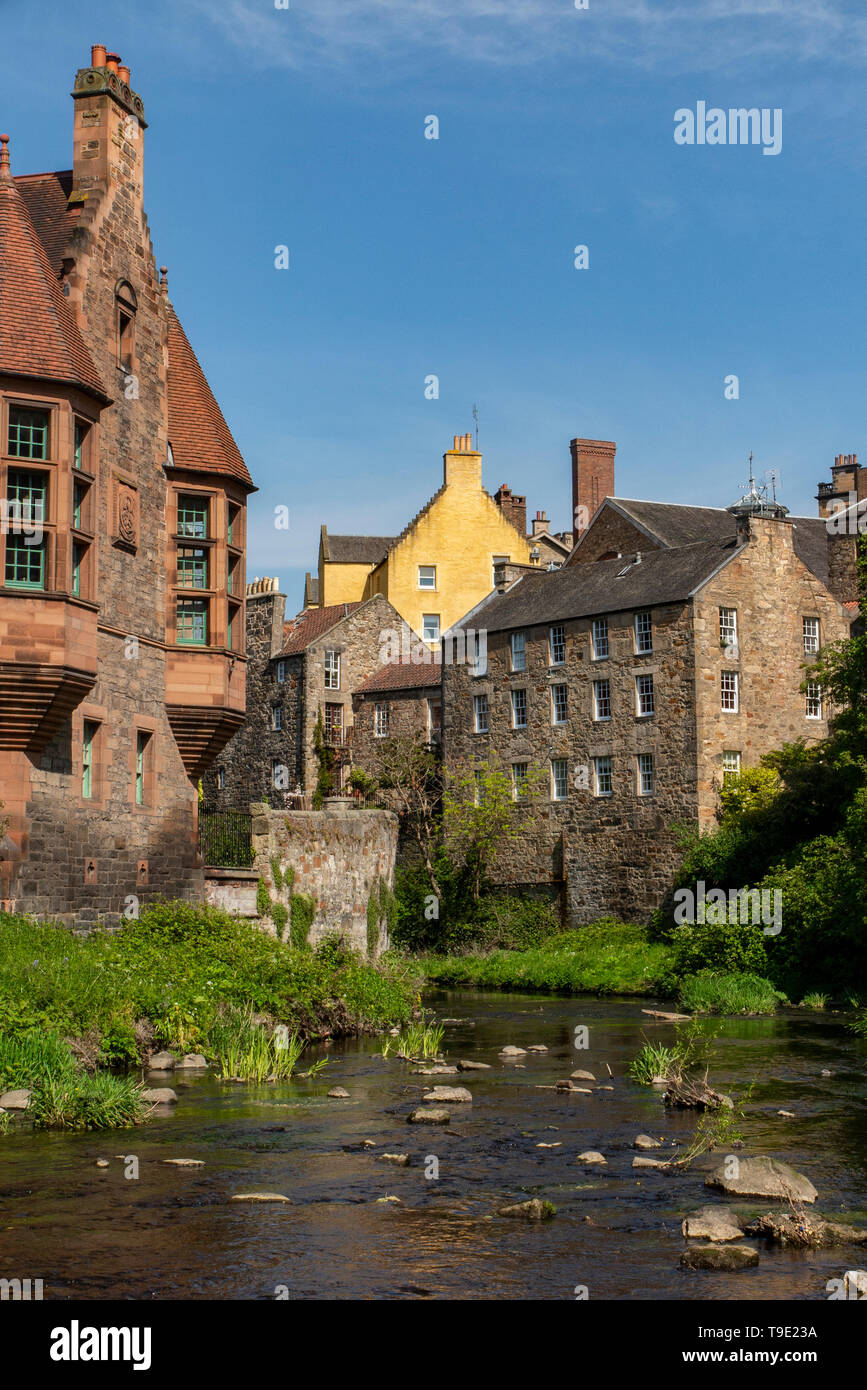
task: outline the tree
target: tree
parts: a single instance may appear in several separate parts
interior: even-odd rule
[[[437,877],[435,862],[440,836],[439,822],[441,797],[440,759],[422,739],[402,735],[382,741],[378,751],[377,768],[379,785],[390,793],[396,809],[403,818],[405,827],[415,840],[423,860],[427,876],[438,903],[442,902],[443,893]]]
[[[545,773],[538,769],[528,769],[517,798],[513,779],[499,762],[485,761],[480,763],[459,765],[448,773],[443,796],[443,837],[446,849],[454,861],[463,865],[471,884],[473,900],[478,903],[483,881],[490,868],[507,848],[524,835],[535,819],[535,807],[543,792]]]

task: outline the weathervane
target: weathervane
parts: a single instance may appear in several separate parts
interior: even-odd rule
[[[476,453],[479,449],[479,413],[477,404],[474,404],[472,410],[473,416],[475,423],[475,439]]]

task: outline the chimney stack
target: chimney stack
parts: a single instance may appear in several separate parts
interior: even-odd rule
[[[140,207],[142,196],[143,132],[146,128],[143,103],[138,95],[129,88],[130,71],[117,54],[106,50],[104,45],[96,44],[91,47],[90,66],[78,70],[74,84],[73,190],[72,201],[77,202],[95,186],[125,186]]]
[[[540,534],[548,532],[550,524],[546,512],[537,510],[536,516],[532,522],[532,533],[534,537]]]
[[[587,527],[596,510],[606,497],[613,497],[615,493],[614,465],[616,446],[615,442],[581,438],[575,438],[570,443],[572,470],[573,528],[576,542]]]
[[[494,499],[506,518],[515,526],[523,537],[526,533],[526,497],[513,494],[507,485],[503,484],[494,495]]]
[[[473,449],[471,434],[454,436],[453,448],[443,455],[444,471],[444,482],[445,486],[463,485],[480,490],[482,483],[482,455]]]

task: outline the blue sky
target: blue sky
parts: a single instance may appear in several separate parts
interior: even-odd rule
[[[579,12],[571,0],[293,0],[281,11],[269,0],[84,1],[71,16],[66,0],[0,0],[3,43],[0,127],[10,131],[15,172],[70,167],[73,77],[97,41],[120,53],[146,106],[146,204],[158,262],[168,264],[170,293],[259,488],[251,504],[248,575],[278,574],[293,607],[300,606],[304,570],[315,570],[320,523],[335,532],[397,533],[441,483],[441,455],[454,434],[470,431],[477,401],[486,487],[506,482],[562,529],[570,525],[569,438],[580,435],[616,440],[619,495],[726,506],[745,482],[750,449],[759,475],[778,469],[783,500],[796,512],[815,514],[814,489],[840,451],[866,455],[864,209],[867,8],[861,0],[596,0]],[[677,146],[673,112],[702,100],[710,106],[782,109],[783,151],[769,158],[756,146]],[[290,531],[274,529],[274,507],[290,506]],[[575,245],[589,246],[590,269],[573,268]],[[290,270],[274,269],[274,247],[289,246]],[[724,378],[739,377],[740,399],[724,399]],[[427,375],[439,376],[439,400],[424,399]],[[439,140],[424,139],[425,116],[439,119]]]

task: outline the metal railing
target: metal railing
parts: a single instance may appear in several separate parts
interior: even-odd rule
[[[204,864],[209,867],[244,868],[251,867],[254,859],[251,840],[251,817],[249,813],[236,810],[223,810],[202,806],[199,812],[199,849]]]

